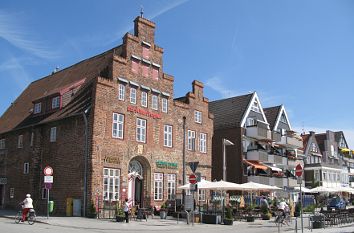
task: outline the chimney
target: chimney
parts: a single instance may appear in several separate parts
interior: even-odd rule
[[[195,80],[194,80],[192,84],[192,88],[193,94],[194,94],[196,98],[201,99],[203,99],[204,95],[203,94],[203,90],[204,86],[202,82]]]
[[[146,19],[141,16],[138,16],[134,21],[134,35],[139,38],[143,41],[153,44],[154,42],[155,24],[155,23]]]

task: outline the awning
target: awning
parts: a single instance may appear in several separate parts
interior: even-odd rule
[[[259,163],[261,162],[257,160],[243,160],[243,164],[244,163],[257,169],[260,169],[266,171],[268,170],[268,167],[263,164]]]

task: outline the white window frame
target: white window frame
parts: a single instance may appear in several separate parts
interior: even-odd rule
[[[148,93],[146,91],[142,91],[141,94],[141,106],[143,107],[147,107],[148,105]]]
[[[202,124],[202,112],[195,110],[194,113],[194,121],[197,123]]]
[[[168,99],[166,98],[161,98],[161,100],[162,112],[167,113],[168,113]]]
[[[55,96],[57,97],[52,98],[52,109],[55,109],[60,107],[60,96]]]
[[[154,110],[158,110],[158,95],[154,94],[152,94],[152,99],[151,108]]]
[[[187,145],[187,149],[191,151],[195,151],[195,145],[196,135],[195,137],[196,132],[192,130],[188,130],[188,135],[187,139],[188,141]]]
[[[163,173],[154,173],[154,200],[163,200]]]
[[[23,135],[19,135],[18,138],[17,148],[23,148]]]
[[[125,99],[125,85],[120,83],[118,87],[118,100],[124,101]]]
[[[205,133],[200,133],[199,138],[199,151],[202,153],[207,153],[207,134]]]
[[[41,102],[37,103],[35,103],[34,106],[34,114],[41,113]]]
[[[205,189],[198,189],[198,201],[206,201],[206,193]],[[201,180],[205,180],[205,177],[201,177]]]
[[[172,147],[173,143],[172,144],[173,136],[173,126],[171,125],[164,125],[164,146],[167,147]]]
[[[0,149],[5,149],[6,147],[6,139],[1,139],[0,142]]]
[[[136,124],[136,140],[137,142],[141,142],[145,143],[146,141],[146,127],[147,123],[146,119],[138,118],[137,117]]]
[[[56,142],[57,138],[57,127],[51,127],[50,132],[50,142]]]
[[[259,104],[257,100],[254,100],[253,104],[252,102],[251,110],[258,113],[260,112],[260,108]]]
[[[112,126],[112,137],[115,138],[123,139],[124,137],[124,115],[119,113],[113,113]]]
[[[167,199],[170,200],[175,200],[176,196],[176,174],[167,174],[167,186],[168,190],[167,195],[168,193]]]
[[[135,104],[136,104],[137,96],[137,89],[133,87],[131,87],[130,90],[130,103]]]
[[[120,194],[120,169],[107,168],[103,168],[103,200],[108,201],[110,200],[115,201],[119,200]]]
[[[23,165],[23,174],[29,174],[29,163],[27,162],[26,161]]]

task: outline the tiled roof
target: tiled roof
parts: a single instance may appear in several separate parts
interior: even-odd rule
[[[209,111],[214,114],[214,129],[221,129],[226,128],[239,127],[241,123],[244,114],[252,98],[253,93],[245,95],[225,99],[209,102]]]
[[[276,123],[277,118],[281,109],[281,105],[279,106],[277,106],[266,108],[263,109],[264,113],[265,114],[271,130],[274,130],[274,127]]]
[[[66,87],[83,79],[85,79],[85,83],[81,86],[87,86],[90,81],[96,77],[104,75],[103,73],[107,71],[107,67],[111,66],[113,55],[114,53],[119,54],[122,47],[116,47],[101,54],[82,61],[65,69],[33,82],[28,86],[0,118],[0,133],[8,132],[14,129],[49,120],[53,120],[67,110],[70,104],[54,114],[43,115],[36,117],[32,117],[31,109],[33,109],[33,101],[43,98],[61,90]],[[76,103],[79,105],[83,103]]]

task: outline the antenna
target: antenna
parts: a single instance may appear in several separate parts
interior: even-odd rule
[[[303,120],[302,123],[302,134],[305,135],[304,122]]]
[[[143,17],[144,11],[143,10],[143,6],[141,4],[141,8],[140,15],[142,19]]]

